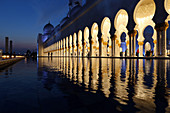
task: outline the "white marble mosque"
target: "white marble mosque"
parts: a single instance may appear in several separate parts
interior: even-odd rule
[[[167,57],[167,30],[169,26],[168,22],[170,21],[170,0],[88,0],[84,3],[80,0],[69,0],[69,11],[66,17],[62,20],[61,20],[60,24],[55,27],[49,23],[44,27],[43,32],[38,35],[38,56],[69,56],[107,57],[120,57],[122,51],[126,50],[126,57],[136,57],[136,51],[139,57],[143,57],[147,49],[148,50],[152,50],[154,57]],[[148,26],[152,28],[153,35],[151,36],[150,40],[146,40],[144,33]],[[122,37],[126,38],[122,41]]]

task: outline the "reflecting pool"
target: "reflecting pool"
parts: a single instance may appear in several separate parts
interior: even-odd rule
[[[102,104],[109,102],[110,107],[116,111],[141,112],[159,112],[163,113],[166,112],[170,112],[170,60],[156,60],[150,59],[152,60],[140,59],[118,59],[96,58],[90,58],[92,59],[84,58],[64,58],[60,57],[58,58],[42,58],[38,59],[39,76],[44,82],[45,87],[52,88],[52,82],[48,81],[49,75],[48,77],[48,73],[60,73],[55,75],[61,78],[66,79],[71,83],[76,87],[81,88],[84,92],[88,92],[95,95],[95,96],[99,95],[106,100]],[[89,98],[93,101],[93,97],[85,97],[85,100]],[[100,98],[97,98],[97,103],[100,100]]]
[[[170,60],[142,59],[121,59],[99,58],[90,58],[92,59],[85,58],[57,57],[55,58],[40,58],[36,60],[26,59],[0,72],[0,113],[16,113],[31,113],[75,113],[96,113],[94,112],[102,113],[123,112],[127,112],[131,113],[136,112],[142,112],[150,113],[154,112],[161,113],[170,113]]]

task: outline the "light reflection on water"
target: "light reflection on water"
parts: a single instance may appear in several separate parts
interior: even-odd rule
[[[84,88],[84,90],[93,93],[98,94],[102,92],[104,94],[105,98],[112,99],[118,103],[118,105],[122,105],[124,107],[129,107],[129,109],[133,110],[137,109],[142,112],[170,112],[170,60],[164,60],[128,59],[124,59],[90,58],[92,59],[84,58],[66,58],[58,57],[56,58],[39,58],[38,61],[39,76],[43,77],[39,79],[44,79],[44,82],[48,78],[47,73],[50,72],[60,73],[59,76],[63,78],[67,79],[74,84],[76,84],[80,87]],[[124,108],[118,108],[123,109]]]

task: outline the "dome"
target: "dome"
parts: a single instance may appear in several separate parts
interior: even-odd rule
[[[50,21],[49,23],[45,25],[43,29],[43,33],[46,34],[51,33],[53,31],[54,27],[51,23],[50,25]]]
[[[71,17],[77,13],[82,7],[79,5],[78,5],[72,9],[69,14],[69,17]]]

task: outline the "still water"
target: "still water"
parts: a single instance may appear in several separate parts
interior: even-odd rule
[[[155,113],[153,112],[162,113],[170,113],[170,60],[162,60],[130,59],[118,59],[96,58],[67,58],[57,57],[55,58],[40,58],[36,60],[26,59],[0,72],[0,113],[44,113],[104,113],[127,112],[131,113],[135,112],[140,113]]]

